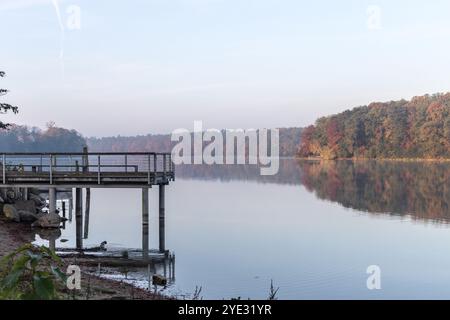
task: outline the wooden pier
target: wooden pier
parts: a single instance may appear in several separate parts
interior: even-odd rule
[[[166,185],[175,179],[175,170],[170,153],[49,153],[5,153],[1,155],[2,169],[2,181],[3,187],[39,187],[46,186],[51,187],[84,188],[107,187],[122,188],[129,187],[136,188],[157,185]]]
[[[5,153],[1,154],[2,176],[0,182],[0,188],[19,188],[23,190],[24,199],[28,198],[27,189],[31,188],[48,189],[49,199],[49,213],[56,213],[56,194],[58,189],[75,189],[76,244],[78,249],[82,249],[83,221],[83,189],[89,190],[93,188],[137,188],[142,189],[142,246],[144,258],[148,256],[149,248],[149,190],[154,186],[158,186],[159,196],[159,252],[166,252],[165,243],[165,188],[171,181],[175,181],[175,168],[170,153],[88,153],[86,148],[82,153]]]

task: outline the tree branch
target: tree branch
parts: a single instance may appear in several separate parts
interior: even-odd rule
[[[18,112],[18,107],[5,103],[0,103],[0,114],[4,114],[10,111],[17,115]],[[8,129],[11,125],[12,124],[4,123],[0,121],[0,129]],[[4,89],[0,89],[0,96],[2,96],[8,93],[8,90]],[[0,78],[2,78],[5,76],[5,72],[4,71],[0,71]]]

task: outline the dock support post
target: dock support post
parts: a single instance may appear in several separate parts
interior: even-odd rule
[[[72,188],[71,191],[69,201],[69,221],[72,222],[73,214],[74,205],[73,207],[74,192]]]
[[[175,282],[175,254],[173,254],[172,257],[172,281]]]
[[[29,197],[28,188],[24,188],[23,191],[23,200],[25,200],[25,201],[29,200]]]
[[[56,214],[56,188],[49,188],[49,213],[52,214]]]
[[[56,239],[52,237],[49,241],[49,249],[53,252],[57,251],[56,250]]]
[[[76,188],[75,205],[75,209],[76,229],[76,248],[81,250],[83,246],[82,229],[82,190],[81,188]]]
[[[148,258],[149,248],[149,188],[142,188],[142,244],[143,256],[144,258]]]
[[[86,199],[85,204],[84,231],[84,239],[88,239],[89,233],[89,226],[90,208],[91,190],[90,188],[86,188]]]
[[[64,201],[62,201],[62,214],[63,218],[66,218],[66,202]]]
[[[165,252],[165,185],[160,183],[159,188],[159,250],[161,253]]]
[[[56,214],[56,188],[49,188],[49,213],[52,214]],[[56,238],[52,237],[49,240],[49,249],[54,252],[55,252],[56,248]]]

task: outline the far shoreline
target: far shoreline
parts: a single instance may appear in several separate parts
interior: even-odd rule
[[[432,162],[443,163],[450,162],[450,158],[394,158],[359,158],[361,157],[355,158],[345,158],[327,159],[319,157],[296,157],[293,159],[304,161],[360,161],[375,161],[398,162]]]

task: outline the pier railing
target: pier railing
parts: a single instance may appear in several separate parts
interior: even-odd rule
[[[94,183],[99,184],[129,184],[148,185],[165,183],[175,179],[175,169],[170,153],[130,153],[5,153],[1,154],[2,177],[0,182],[4,185],[36,182],[42,184]]]

